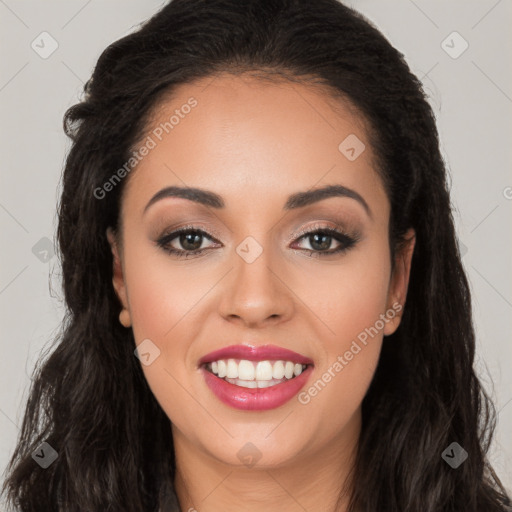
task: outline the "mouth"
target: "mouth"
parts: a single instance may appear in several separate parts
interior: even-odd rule
[[[210,353],[202,358],[198,363],[208,386],[219,399],[226,404],[239,409],[252,410],[259,410],[275,408],[285,403],[300,391],[312,372],[314,365],[312,360],[300,354],[271,345],[256,347],[244,345],[236,345]]]
[[[213,362],[204,364],[203,368],[218,377],[231,384],[251,389],[258,388],[258,389],[270,387],[277,385],[292,379],[302,374],[310,365],[302,364],[284,360],[275,360],[277,361],[266,360],[257,362],[248,360],[231,358],[226,360],[221,359]]]

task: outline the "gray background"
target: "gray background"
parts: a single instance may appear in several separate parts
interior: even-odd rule
[[[163,5],[163,1],[94,0],[36,1],[0,0],[0,73],[1,143],[0,230],[1,235],[0,298],[1,351],[0,366],[0,468],[2,472],[15,445],[32,368],[42,348],[53,340],[63,313],[58,262],[52,255],[60,174],[69,144],[61,129],[63,112],[79,99],[80,92],[102,50],[110,43],[129,32]],[[477,368],[499,411],[497,431],[490,458],[507,488],[512,491],[512,346],[510,342],[512,311],[511,246],[512,222],[511,128],[512,120],[512,51],[510,25],[512,17],[512,0],[449,1],[405,0],[354,0],[351,4],[371,19],[405,56],[412,69],[424,82],[438,121],[443,154],[448,164],[457,231],[464,254],[463,261],[471,284],[477,337]],[[40,33],[47,31],[59,46],[47,59],[39,55],[51,48],[52,40]],[[469,46],[461,55],[465,40]]]

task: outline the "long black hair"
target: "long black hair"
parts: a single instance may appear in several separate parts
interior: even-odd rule
[[[102,198],[95,194],[130,157],[146,126],[152,111],[176,86],[223,73],[253,73],[269,79],[286,79],[323,85],[328,94],[345,98],[365,117],[371,128],[371,142],[391,206],[389,238],[392,255],[400,246],[409,227],[415,228],[416,238],[406,306],[399,330],[384,339],[378,367],[362,406],[363,420],[353,478],[350,511],[423,512],[481,512],[502,511],[509,498],[486,458],[495,424],[495,412],[474,371],[475,340],[470,293],[457,244],[444,164],[440,152],[435,119],[419,80],[411,73],[403,57],[370,22],[354,10],[332,0],[173,0],[133,33],[111,44],[101,55],[81,101],[66,112],[63,126],[73,143],[65,165],[57,231],[67,312],[51,354],[37,366],[19,438],[4,487],[10,503],[22,512],[64,511],[155,512],[165,489],[172,489],[175,465],[170,421],[153,396],[134,353],[133,332],[118,323],[120,305],[112,286],[112,255],[105,234],[107,227],[117,228],[123,187],[129,176]],[[455,470],[442,459],[442,452],[455,441],[468,453],[468,459]],[[44,470],[30,456],[45,441],[59,453],[57,459]]]

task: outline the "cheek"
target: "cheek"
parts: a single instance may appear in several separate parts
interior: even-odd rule
[[[361,246],[346,254],[335,264],[308,263],[306,268],[295,276],[297,286],[301,288],[300,295],[315,316],[322,320],[323,345],[330,356],[344,350],[347,344],[368,328],[374,326],[386,309],[390,279],[390,262],[386,237],[373,236],[367,238]],[[382,329],[381,321],[377,326]]]
[[[151,249],[133,250],[130,258],[126,258],[126,267],[127,283],[132,321],[136,341],[146,338],[162,340],[174,337],[174,333],[181,327],[180,323],[187,323],[190,327],[190,318],[194,316],[194,310],[201,297],[207,291],[211,284],[205,281],[204,275],[169,261],[164,253]]]
[[[134,338],[137,345],[148,339],[155,345],[158,355],[151,364],[142,366],[145,377],[155,397],[170,418],[179,425],[182,418],[187,417],[187,411],[194,418],[197,414],[197,405],[186,390],[191,371],[196,370],[186,366],[190,347],[194,340],[200,338],[204,323],[202,301],[207,293],[218,280],[218,274],[191,269],[193,265],[183,263],[171,262],[164,252],[148,247],[146,241],[129,244],[128,239],[126,243],[125,273]]]
[[[325,411],[329,410],[330,422],[321,422],[317,427],[323,430],[325,435],[333,435],[340,429],[340,425],[346,425],[359,407],[370,384],[377,366],[383,338],[383,328],[395,315],[395,311],[386,311],[387,297],[390,275],[390,265],[386,240],[351,255],[342,265],[331,267],[327,274],[317,275],[315,281],[317,285],[309,294],[308,305],[329,329],[323,328],[320,348],[321,356],[320,364],[315,368],[314,378],[298,397],[298,401],[306,409],[308,417],[321,418],[325,416]]]

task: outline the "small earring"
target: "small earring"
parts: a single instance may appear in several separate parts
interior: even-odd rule
[[[127,328],[131,326],[131,323],[129,311],[127,309],[123,309],[120,313],[119,316],[119,320],[122,325]]]

